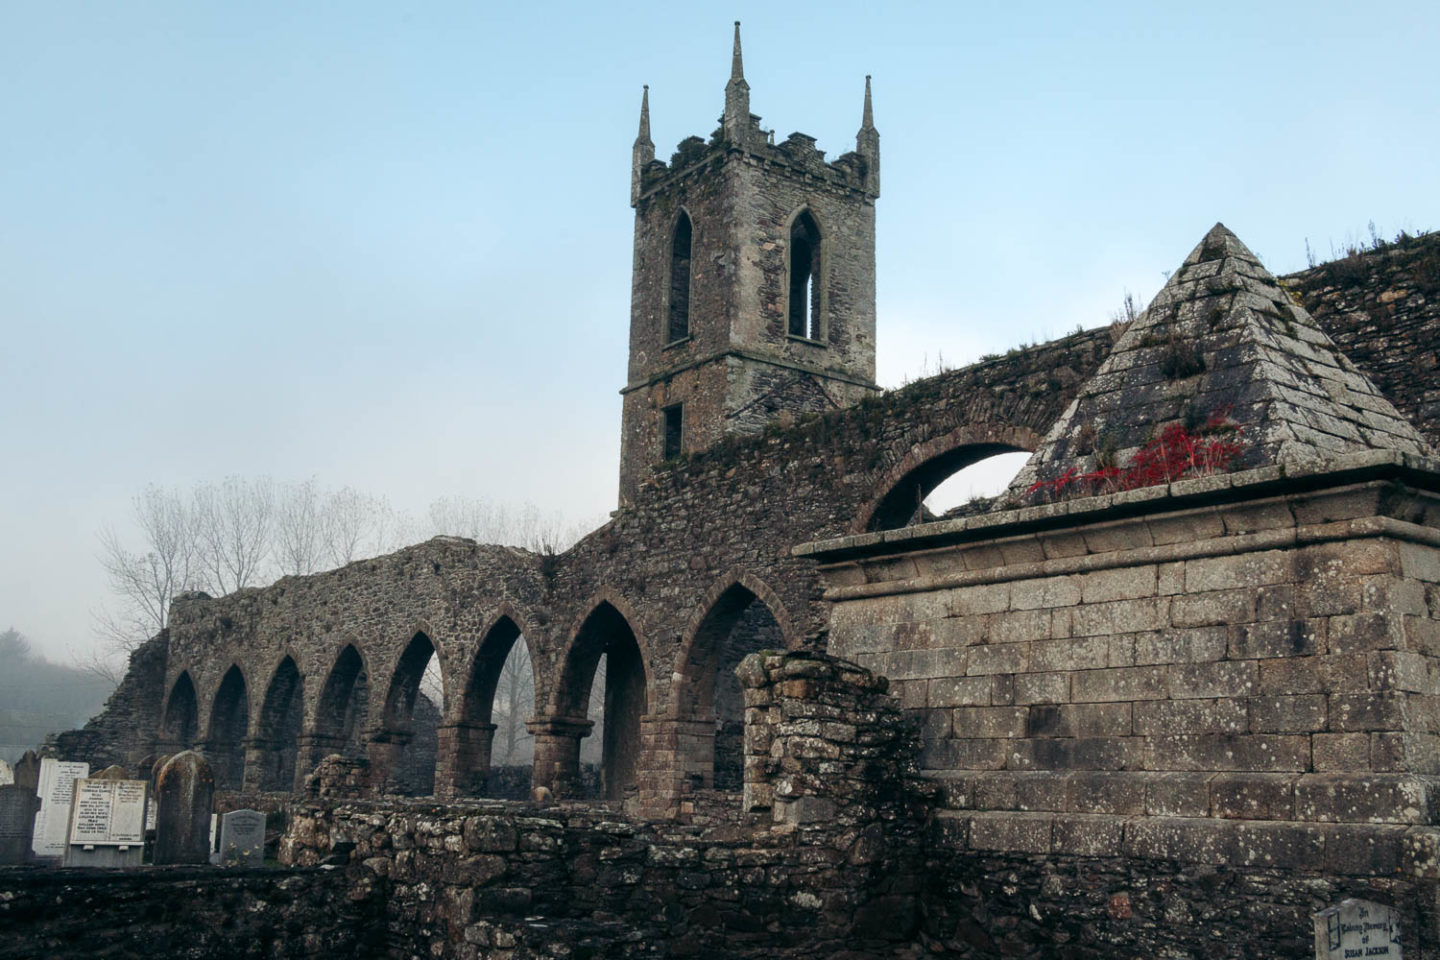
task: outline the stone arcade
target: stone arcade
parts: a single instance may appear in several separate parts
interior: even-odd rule
[[[190,594],[175,601],[168,630],[139,650],[105,714],[57,743],[64,759],[127,764],[192,748],[206,754],[221,794],[280,794],[290,822],[279,848],[309,900],[281,896],[266,873],[241,881],[251,918],[281,954],[324,953],[289,934],[294,916],[320,912],[338,954],[685,956],[1313,956],[1315,913],[1353,897],[1392,909],[1407,957],[1439,958],[1440,464],[1430,458],[1440,400],[1440,244],[1431,236],[1368,254],[1344,277],[1325,266],[1279,281],[1223,226],[1212,228],[1130,329],[1088,331],[881,394],[875,386],[874,205],[880,193],[880,148],[867,78],[856,149],[830,162],[804,133],[777,142],[751,111],[737,28],[723,119],[709,140],[685,139],[667,164],[655,159],[646,94],[634,149],[635,264],[618,510],[608,524],[556,557],[446,537],[333,571],[218,598]],[[527,643],[535,673],[533,781],[560,804],[485,801],[496,679],[514,642]],[[995,452],[1035,451],[1023,475],[993,510],[935,521],[920,503],[948,475]],[[1224,463],[1136,482],[1128,472],[1170,425],[1225,431]],[[575,800],[590,688],[601,656],[607,657],[601,802]],[[445,688],[432,768],[417,760],[416,692],[433,656]],[[7,902],[37,938],[60,937],[36,906],[61,888],[38,874]]]

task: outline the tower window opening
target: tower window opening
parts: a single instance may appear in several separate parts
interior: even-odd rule
[[[791,227],[789,249],[789,285],[788,332],[792,336],[816,340],[822,339],[820,300],[821,239],[818,227],[809,211],[802,211]]]
[[[692,241],[692,226],[688,215],[682,212],[676,225],[672,243],[669,282],[668,342],[675,342],[688,336]]]
[[[663,409],[663,459],[669,460],[679,456],[682,452],[683,430],[683,404],[677,404]]]

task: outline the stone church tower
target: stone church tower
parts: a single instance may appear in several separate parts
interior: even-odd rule
[[[639,133],[634,144],[631,201],[636,212],[629,365],[623,405],[620,503],[628,504],[654,464],[707,447],[727,433],[756,433],[773,419],[847,406],[875,391],[875,204],[880,188],[879,135],[873,123],[869,77],[855,150],[828,164],[812,137],[795,132],[778,145],[750,111],[737,22],[723,117],[708,142],[693,136],[681,142],[668,164],[656,159],[649,129],[648,87],[642,101]]]

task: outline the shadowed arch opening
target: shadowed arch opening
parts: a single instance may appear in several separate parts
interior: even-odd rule
[[[187,749],[195,745],[198,723],[198,705],[194,685],[187,670],[177,678],[167,699],[160,731],[161,738],[171,752]]]
[[[820,283],[821,279],[821,234],[817,223],[809,210],[805,209],[797,215],[791,225],[789,240],[788,331],[791,336],[820,341],[822,336]]]
[[[626,788],[635,784],[640,746],[640,722],[647,709],[647,688],[644,662],[636,636],[625,616],[609,602],[602,602],[594,609],[581,626],[566,658],[559,685],[557,704],[559,715],[578,718],[591,715],[592,691],[598,672],[603,672],[604,691],[603,706],[598,709],[601,729],[601,795],[606,799],[622,799]]]
[[[897,479],[891,480],[887,489],[876,501],[864,525],[866,532],[897,529],[923,520],[926,516],[925,500],[945,481],[959,472],[980,462],[1002,454],[1026,452],[1025,448],[1013,444],[996,442],[959,443],[935,455],[909,466],[902,465],[903,471]]]
[[[250,717],[247,686],[239,665],[232,665],[225,674],[215,696],[210,714],[209,735],[206,745],[206,753],[210,761],[217,790],[238,790],[242,788],[244,769],[244,738],[248,735]]]
[[[692,248],[692,223],[687,213],[682,210],[677,220],[672,238],[669,276],[667,342],[675,342],[689,336],[690,295]]]
[[[435,645],[422,630],[414,635],[397,662],[386,696],[378,737],[392,746],[385,783],[387,792],[413,796],[427,796],[434,793],[435,763],[438,750],[437,729],[444,712],[444,681]]]
[[[711,606],[694,635],[683,663],[678,664],[672,696],[676,718],[693,721],[686,729],[677,758],[682,773],[694,786],[729,791],[739,791],[743,785],[744,694],[735,670],[744,656],[762,649],[785,649],[784,631],[768,605],[746,586],[736,582],[724,591]]]
[[[501,616],[486,634],[473,661],[461,702],[457,740],[457,791],[463,794],[499,796],[521,800],[527,795],[533,756],[533,738],[524,724],[535,714],[533,669],[519,625],[508,616]],[[503,777],[491,778],[491,769],[504,766]]]
[[[291,790],[295,788],[300,736],[303,724],[303,678],[293,658],[287,655],[277,667],[267,688],[261,711],[258,736],[262,746],[258,783],[259,789],[267,791]]]
[[[315,733],[324,753],[339,753],[348,757],[360,757],[364,755],[363,736],[365,719],[368,713],[369,695],[368,678],[362,658],[353,644],[347,644],[338,656],[322,687],[315,722]]]

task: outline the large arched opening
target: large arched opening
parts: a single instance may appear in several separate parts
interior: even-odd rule
[[[710,605],[678,661],[672,689],[672,708],[677,720],[690,721],[681,732],[681,749],[676,751],[681,774],[692,786],[738,792],[743,786],[744,703],[742,687],[735,671],[743,657],[763,649],[785,649],[785,631],[769,605],[750,588],[736,581],[724,590]]]
[[[605,799],[623,799],[626,788],[635,785],[641,743],[640,725],[647,708],[647,686],[644,660],[635,634],[625,616],[609,602],[602,602],[592,611],[581,626],[567,656],[560,680],[557,705],[560,717],[591,718],[599,728],[600,794]],[[603,698],[593,695],[603,683]]]
[[[160,729],[161,751],[173,753],[193,747],[196,741],[198,722],[198,705],[194,685],[188,671],[183,671],[175,681],[167,698]]]
[[[379,728],[373,741],[385,745],[383,764],[385,769],[374,773],[383,774],[386,792],[410,796],[427,796],[434,793],[438,727],[444,712],[445,685],[440,660],[434,642],[421,630],[413,636],[398,660],[387,691]],[[372,750],[372,768],[378,757]]]
[[[261,791],[290,791],[295,789],[299,742],[303,724],[303,678],[294,659],[287,654],[276,668],[268,685],[262,707],[257,734],[259,763],[257,786]]]
[[[244,739],[248,735],[250,714],[247,686],[243,674],[238,665],[232,665],[225,674],[213,700],[210,716],[206,753],[210,761],[217,790],[237,790],[242,789],[245,759]]]
[[[535,688],[533,670],[527,647],[518,624],[508,616],[501,616],[483,638],[473,661],[464,692],[455,737],[456,789],[458,793],[521,799],[529,794],[533,756],[533,738],[526,725],[535,713]]]
[[[319,754],[339,753],[347,757],[360,757],[364,755],[363,737],[369,702],[368,676],[360,653],[353,644],[347,644],[338,656],[322,687],[316,713],[314,729]]]
[[[857,519],[857,531],[879,531],[895,529],[937,518],[957,505],[954,490],[964,490],[963,499],[977,502],[1001,494],[1020,468],[1034,445],[1034,439],[1029,430],[1016,430],[1014,440],[986,440],[972,443],[947,437],[921,445],[902,461],[881,483],[879,495]]]

